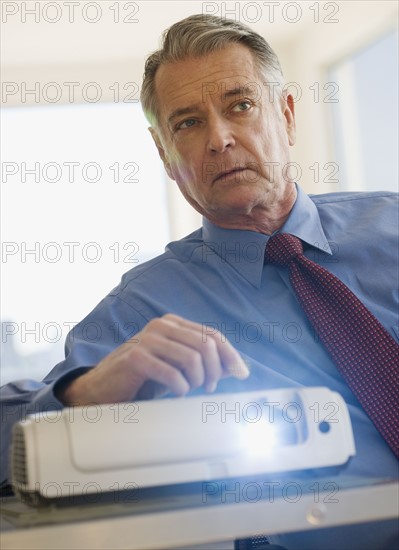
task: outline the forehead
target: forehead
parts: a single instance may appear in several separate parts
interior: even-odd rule
[[[225,92],[238,85],[244,86],[253,83],[258,83],[262,80],[257,69],[252,52],[244,45],[232,43],[223,49],[201,57],[189,58],[178,62],[161,65],[156,73],[155,84],[161,119],[173,110],[194,104],[200,104],[210,99],[222,99]]]

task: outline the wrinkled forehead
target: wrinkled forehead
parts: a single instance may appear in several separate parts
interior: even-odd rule
[[[223,101],[232,90],[242,90],[243,94],[248,93],[259,93],[259,88],[264,85],[262,76],[251,50],[244,45],[233,43],[218,51],[199,57],[189,57],[177,62],[167,63],[160,66],[155,77],[155,86],[160,118],[160,122],[164,122],[170,111],[184,108],[190,105],[198,105],[210,101]]]

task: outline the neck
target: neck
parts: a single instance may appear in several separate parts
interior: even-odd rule
[[[297,196],[296,186],[293,184],[287,191],[284,197],[273,204],[264,206],[258,205],[244,213],[238,212],[223,219],[219,212],[217,217],[206,216],[213,224],[226,229],[232,229],[247,230],[262,233],[267,235],[271,235],[282,227],[287,219],[295,203]]]

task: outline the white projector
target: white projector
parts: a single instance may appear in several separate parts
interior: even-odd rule
[[[344,464],[355,452],[353,434],[347,406],[340,395],[323,387],[264,390],[245,393],[221,394],[70,408],[31,415],[14,426],[11,450],[11,478],[15,493],[27,503],[37,505],[77,496],[196,482],[324,467]]]

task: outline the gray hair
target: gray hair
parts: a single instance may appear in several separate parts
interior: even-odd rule
[[[155,87],[155,78],[158,68],[163,64],[181,61],[193,57],[200,57],[222,49],[229,43],[241,43],[248,47],[253,54],[256,65],[261,74],[270,82],[277,82],[282,89],[283,83],[283,76],[278,57],[263,37],[245,25],[231,20],[209,15],[196,14],[188,17],[174,24],[163,33],[161,48],[150,55],[146,60],[141,93],[141,101],[144,112],[150,124],[154,125],[158,120],[159,112]]]

